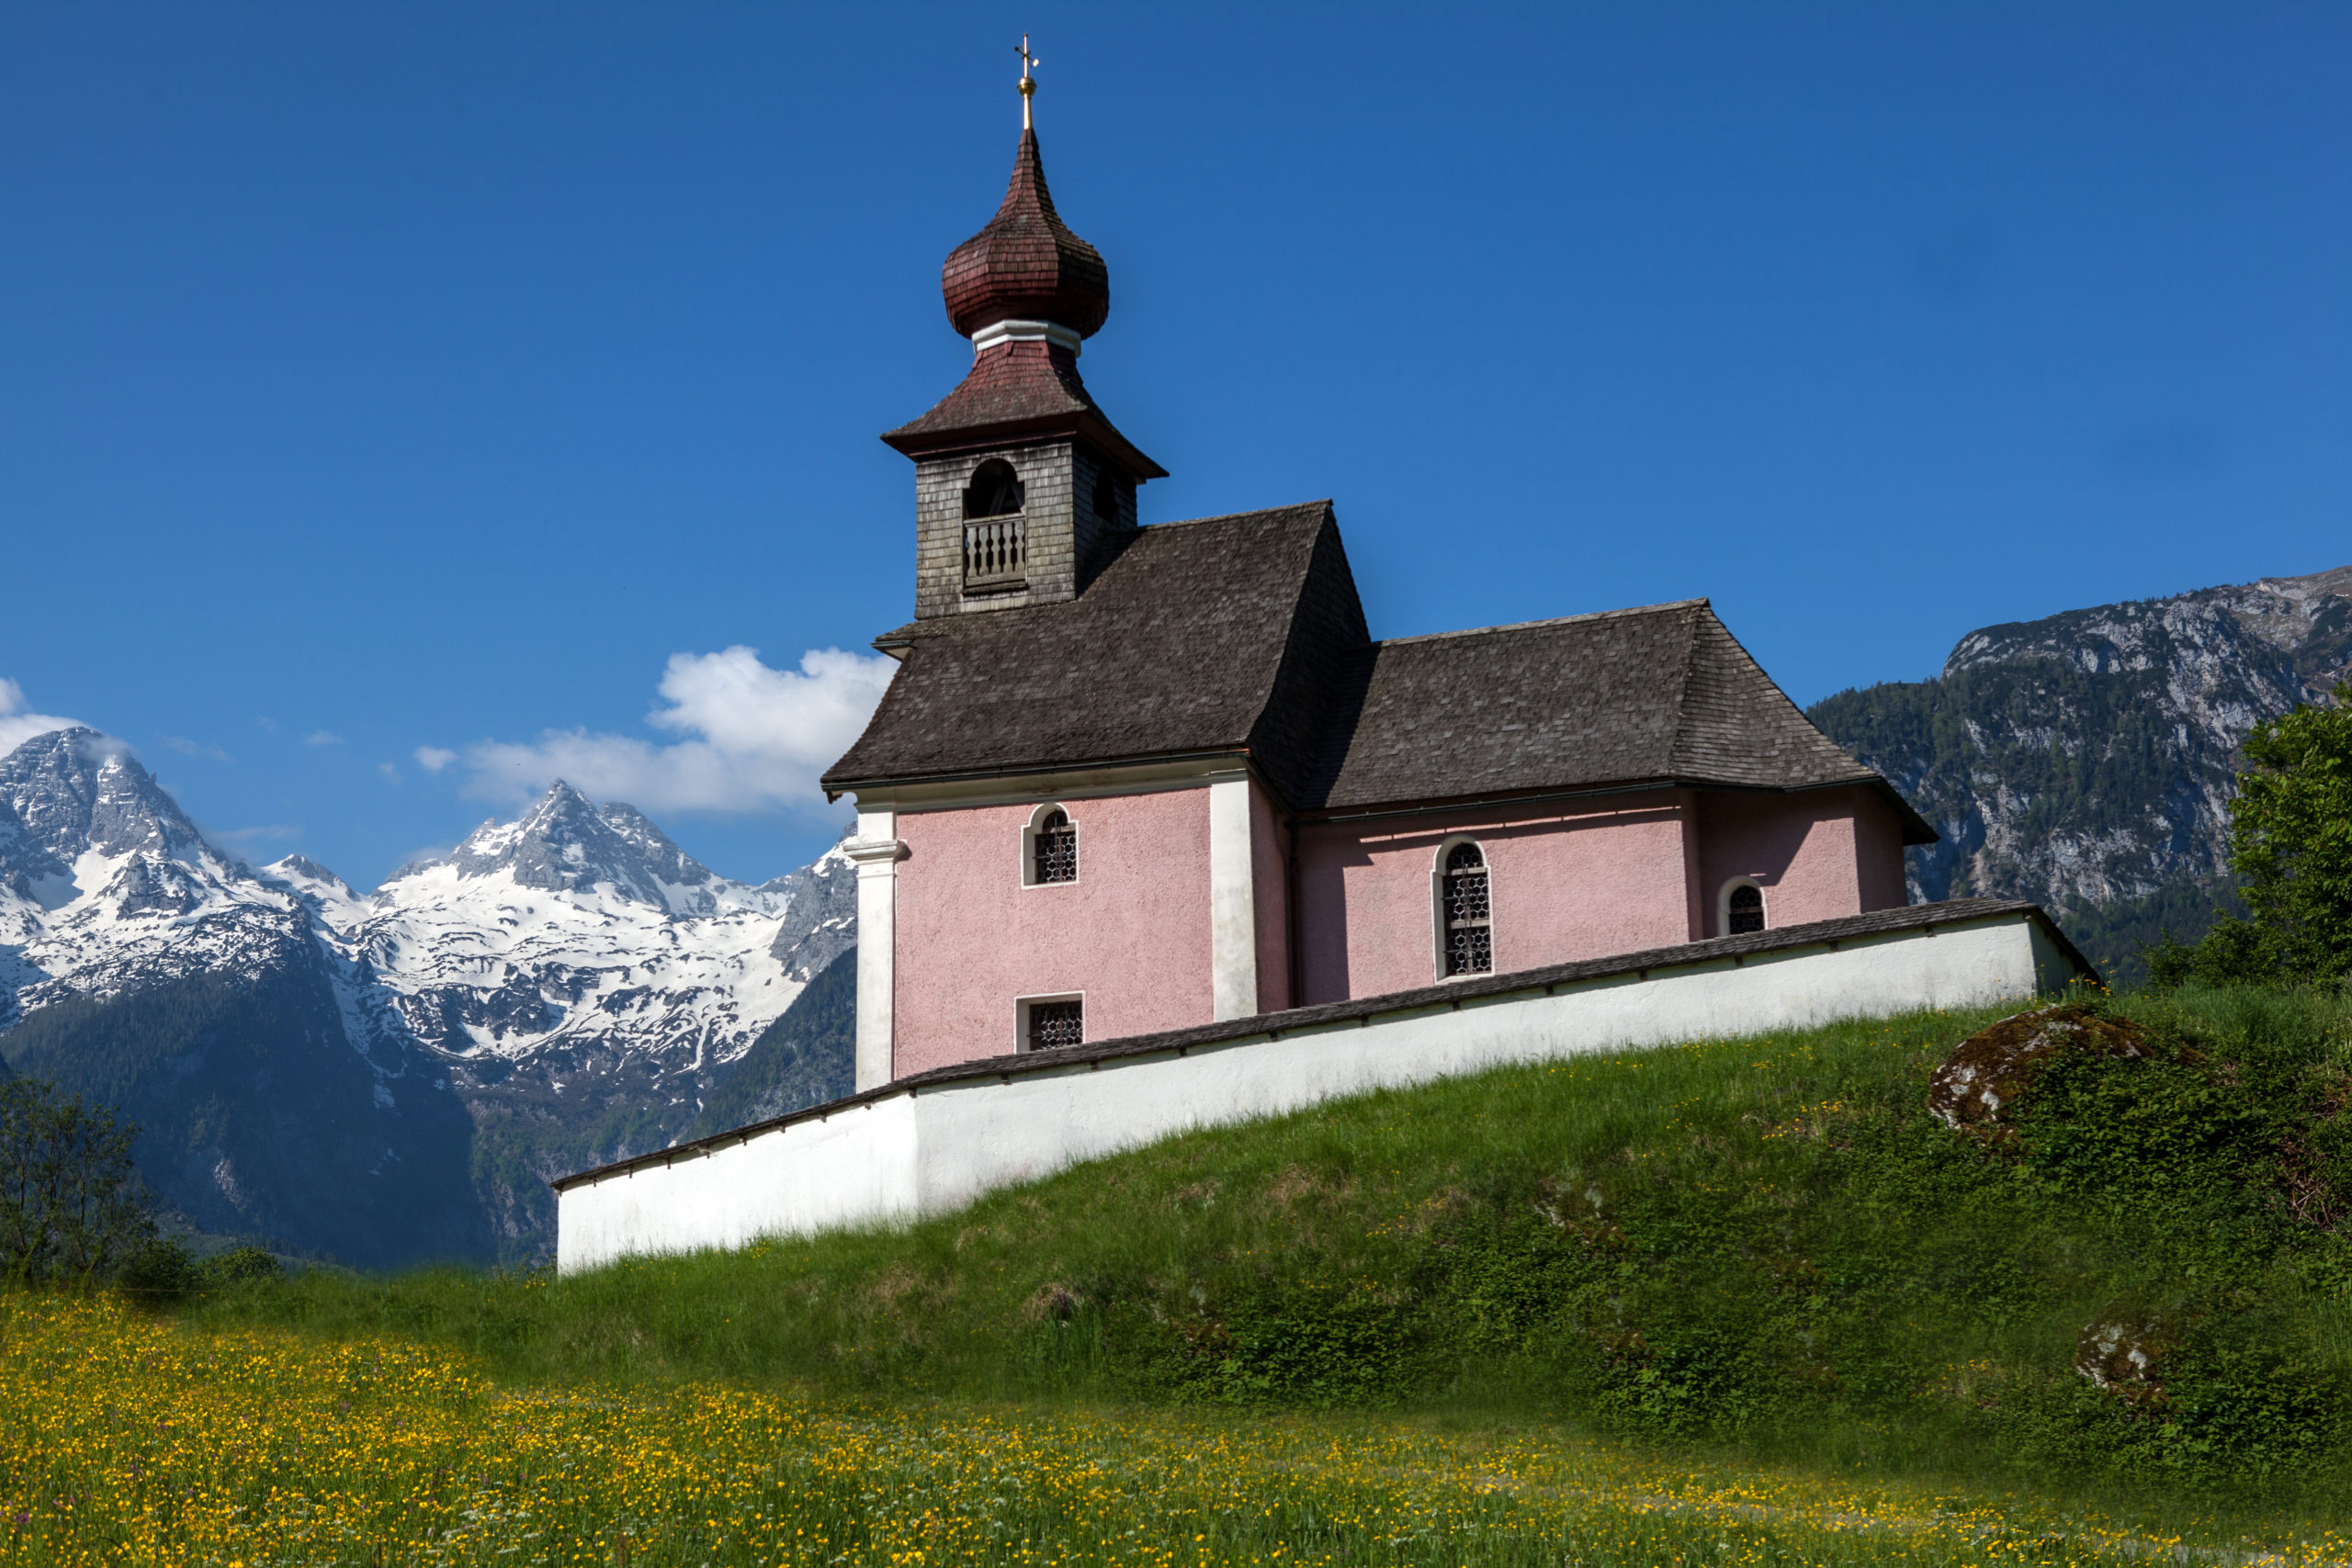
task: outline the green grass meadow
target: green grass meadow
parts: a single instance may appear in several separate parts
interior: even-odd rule
[[[718,1385],[860,1409],[1025,1412],[1034,1420],[1120,1417],[1250,1433],[1272,1422],[1375,1422],[1393,1431],[1605,1449],[1662,1461],[2091,1512],[2150,1540],[2315,1540],[2352,1514],[2352,1010],[2339,995],[2247,990],[2093,999],[2147,1031],[2148,1058],[2068,1057],[2042,1074],[2006,1139],[1954,1134],[1926,1112],[1927,1077],[1959,1040],[2011,1010],[1928,1014],[1516,1068],[1181,1137],[989,1197],[965,1212],[893,1229],[764,1242],[744,1252],[632,1261],[572,1279],[444,1270],[378,1280],[324,1271],[219,1289],[177,1313],[191,1332],[281,1331],[324,1341],[379,1337],[439,1348],[513,1387],[653,1391]],[[2086,1328],[2124,1324],[2154,1359],[2141,1382],[2098,1388],[2075,1365]]]

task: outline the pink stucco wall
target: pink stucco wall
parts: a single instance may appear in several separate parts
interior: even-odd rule
[[[1697,792],[1683,789],[1675,794],[1681,825],[1685,897],[1686,940],[1700,940],[1713,934],[1713,918],[1708,911],[1707,900],[1711,896],[1702,882],[1703,860]]]
[[[1873,792],[1856,792],[1860,801],[1857,815],[1857,857],[1860,874],[1861,908],[1864,911],[1904,907],[1909,900],[1902,839],[1903,825],[1894,809]]]
[[[894,1077],[1017,1048],[1016,998],[1059,992],[1085,992],[1087,1038],[1109,1038],[1207,1022],[1211,1013],[1208,793],[1200,788],[1062,802],[1079,831],[1080,879],[1072,885],[1023,886],[1023,833],[1035,807],[1006,806],[901,814],[897,829],[909,852],[898,867]]]
[[[1719,935],[1719,890],[1734,877],[1752,877],[1763,891],[1768,924],[1777,929],[1905,903],[1899,826],[1889,809],[1868,791],[1841,789],[1791,795],[1707,792],[1698,796],[1704,936]]]
[[[1299,845],[1304,1001],[1312,1004],[1429,986],[1436,979],[1432,872],[1438,847],[1452,833],[1476,837],[1489,864],[1497,970],[1517,970],[1690,940],[1682,802],[1670,791],[1575,807],[1505,807],[1301,827]]]
[[[1416,988],[1437,979],[1432,876],[1438,847],[1456,833],[1476,838],[1489,864],[1497,971],[1521,970],[1718,935],[1719,890],[1733,876],[1753,877],[1764,890],[1770,925],[1791,925],[1905,903],[1900,824],[1892,809],[1866,789],[1788,795],[1672,790],[1562,806],[1460,809],[1349,823],[1311,823],[1296,828],[1299,887],[1288,888],[1291,830],[1271,798],[1252,784],[1250,809],[1259,1008],[1265,1010]],[[1089,1039],[1110,1038],[1208,1022],[1213,1007],[1208,792],[1204,787],[1061,803],[1080,829],[1080,880],[1072,886],[1023,886],[1023,833],[1035,807],[1002,806],[901,814],[898,829],[910,852],[898,868],[894,1077],[1016,1049],[1018,998],[1083,992]],[[1289,996],[1294,897],[1303,995]]]
[[[1250,784],[1250,818],[1259,1010],[1280,1010],[1292,1005],[1289,997],[1287,836],[1271,796],[1253,779]]]

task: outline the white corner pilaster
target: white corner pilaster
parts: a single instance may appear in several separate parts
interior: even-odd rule
[[[1213,779],[1209,785],[1210,899],[1213,980],[1212,1020],[1217,1021],[1251,1016],[1259,1012],[1256,921],[1250,780],[1246,774]]]
[[[907,854],[907,846],[895,837],[895,811],[860,809],[857,837],[842,847],[858,870],[858,949],[856,976],[855,1090],[861,1092],[887,1085],[893,1077],[894,1064],[895,931],[895,886],[898,863]]]

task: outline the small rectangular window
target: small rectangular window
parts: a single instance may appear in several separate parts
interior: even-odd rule
[[[1032,1002],[1026,1009],[1026,1047],[1032,1051],[1048,1050],[1080,1044],[1084,1040],[1082,999]]]

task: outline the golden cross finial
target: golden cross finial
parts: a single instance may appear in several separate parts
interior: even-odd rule
[[[1032,71],[1043,62],[1030,52],[1028,34],[1024,34],[1017,51],[1023,62],[1023,71],[1019,83],[1019,90],[1023,97],[1023,130],[1033,130],[1031,107],[1035,85]]]

